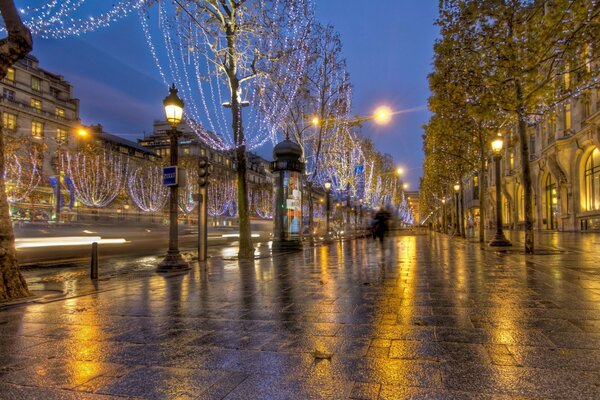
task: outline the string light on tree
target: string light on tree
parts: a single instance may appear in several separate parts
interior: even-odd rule
[[[41,156],[35,144],[28,149],[20,148],[14,148],[14,146],[7,146],[4,157],[5,161],[4,179],[7,196],[9,203],[16,203],[21,202],[27,198],[38,186],[41,179],[40,172]]]
[[[168,197],[168,188],[162,184],[162,168],[158,166],[143,166],[131,171],[128,178],[128,188],[131,198],[142,211],[149,212],[155,212],[163,209],[167,203]]]
[[[103,151],[96,153],[89,151],[75,152],[77,153],[66,152],[62,158],[63,168],[72,179],[76,197],[86,206],[99,208],[104,207],[111,203],[114,199],[122,190],[127,175],[128,163],[126,159],[119,154]]]

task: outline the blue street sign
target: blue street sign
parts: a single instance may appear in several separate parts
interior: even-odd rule
[[[178,184],[178,175],[177,166],[166,166],[168,167],[163,167],[163,185],[168,186],[174,186]]]
[[[354,168],[354,174],[356,175],[365,173],[364,172],[364,164],[360,164],[362,165],[356,165]]]

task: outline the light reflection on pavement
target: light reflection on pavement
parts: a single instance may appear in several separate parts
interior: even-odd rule
[[[525,257],[517,250],[504,254],[480,248],[478,243],[436,234],[391,237],[382,249],[373,240],[351,240],[243,262],[215,253],[206,265],[195,265],[189,273],[158,275],[152,271],[153,258],[147,257],[137,273],[113,276],[94,285],[83,279],[69,281],[71,298],[5,309],[0,314],[0,394],[13,398],[97,398],[101,395],[149,398],[303,399],[312,398],[371,398],[392,399],[415,398],[600,398],[600,279],[597,249],[577,250],[575,237],[565,236],[553,244],[562,251]]]

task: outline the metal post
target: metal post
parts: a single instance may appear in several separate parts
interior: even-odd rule
[[[97,241],[92,243],[91,255],[90,276],[91,280],[97,280],[98,278],[98,245]]]
[[[443,204],[443,210],[442,223],[443,225],[442,229],[442,233],[447,233],[447,222],[446,217],[447,219],[446,210],[446,203],[444,199]]]
[[[458,192],[455,192],[456,213],[456,218],[455,223],[456,227],[455,230],[455,234],[459,236],[461,235],[460,226],[460,221],[459,202],[459,197]]]
[[[330,240],[330,190],[326,190],[326,232],[325,236],[326,240]]]
[[[207,261],[207,195],[207,190],[206,186],[200,186],[199,196],[198,203],[199,201],[198,210],[198,261]]]
[[[513,246],[505,237],[503,231],[502,214],[501,193],[501,171],[500,166],[501,156],[495,156],[495,167],[496,189],[496,233],[494,239],[490,242],[489,246]]]
[[[157,271],[165,271],[189,269],[189,264],[182,259],[178,246],[178,185],[172,185],[170,188],[169,213],[169,247],[166,258],[158,265]],[[170,162],[171,166],[178,166],[178,143],[179,133],[176,128],[172,128],[168,133],[170,141]]]
[[[61,195],[60,188],[60,175],[57,175],[57,182],[56,187],[54,191],[55,199],[55,223],[56,225],[60,224],[61,217],[60,215],[61,211],[60,202],[60,193]]]

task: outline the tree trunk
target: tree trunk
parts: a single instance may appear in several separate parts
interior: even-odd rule
[[[310,243],[313,244],[314,242],[314,220],[313,216],[314,206],[312,195],[312,182],[307,182],[306,186],[307,190],[308,212],[309,213],[308,218],[308,232]]]
[[[479,242],[481,243],[485,242],[485,218],[486,214],[485,212],[486,202],[487,180],[487,175],[485,169],[485,158],[483,150],[480,156],[480,164],[479,187],[479,208],[480,212],[479,221]]]
[[[527,134],[527,125],[525,109],[523,102],[522,86],[519,80],[515,80],[515,92],[518,106],[516,110],[518,119],[517,124],[519,140],[520,140],[520,150],[523,188],[524,192],[524,206],[525,228],[525,254],[534,254],[533,210],[533,206],[532,198],[533,194],[531,173],[529,159],[529,148]]]
[[[4,164],[4,138],[1,125],[0,128],[0,302],[22,297],[30,296],[26,282],[20,273],[17,260],[15,246],[15,241],[9,211],[9,206],[5,189],[5,183],[3,178]]]
[[[464,211],[465,213],[464,204],[464,190],[463,185],[461,185],[460,192],[460,227],[461,235],[463,238],[467,238],[465,222],[465,218]]]
[[[232,93],[231,105],[232,113],[232,123],[234,135],[234,140],[236,149],[238,195],[239,236],[239,248],[238,257],[241,259],[253,259],[254,255],[254,250],[251,237],[251,231],[247,193],[247,171],[244,134],[242,123],[242,107],[239,101],[238,95],[239,89],[239,80],[234,76],[230,78]]]
[[[15,243],[4,180],[4,138],[1,125],[0,127],[0,302],[30,295],[26,282],[20,273],[16,256]],[[0,80],[6,76],[8,68],[32,50],[32,40],[29,30],[23,25],[12,0],[0,0],[0,12],[7,28],[8,36],[0,41]]]

